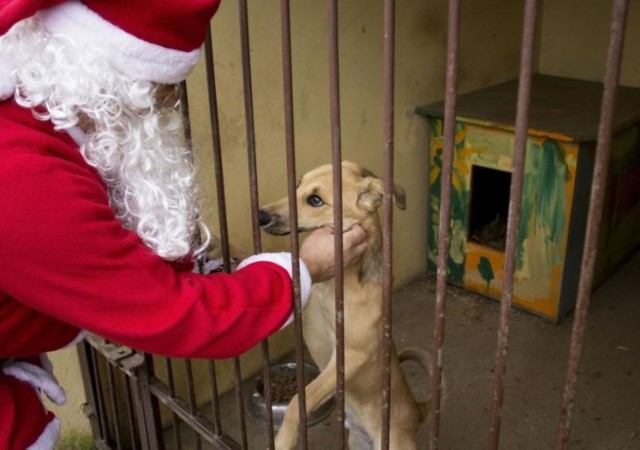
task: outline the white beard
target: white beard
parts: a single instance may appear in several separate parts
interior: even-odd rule
[[[128,79],[107,64],[99,54],[68,39],[49,35],[35,19],[28,19],[17,25],[0,39],[0,49],[5,57],[11,60],[15,68],[13,75],[17,89],[15,100],[19,105],[30,109],[37,118],[52,122],[56,130],[69,130],[77,126],[81,119],[90,124],[86,139],[80,150],[86,161],[97,169],[108,187],[110,203],[124,227],[135,231],[152,251],[165,259],[174,260],[188,255],[193,251],[192,240],[198,221],[197,193],[194,170],[188,146],[183,140],[181,118],[177,112],[167,110],[158,105],[155,98],[156,85],[148,81]]]
[[[113,165],[113,155],[105,155],[99,145],[92,148],[92,137],[81,150],[89,162],[94,164],[101,173],[109,189],[110,203],[126,228],[136,231],[154,252],[167,259],[176,259],[190,253],[197,220],[197,191],[195,185],[195,173],[187,147],[182,144],[177,130],[158,127],[154,133],[153,145],[145,145],[134,150],[126,148],[118,152],[118,161]],[[135,137],[125,137],[124,141],[136,141]]]

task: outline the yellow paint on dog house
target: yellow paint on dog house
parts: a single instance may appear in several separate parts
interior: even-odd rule
[[[577,289],[596,145],[602,84],[542,75],[534,75],[533,83],[517,250],[513,301],[515,305],[555,321],[574,307]],[[448,278],[450,282],[486,296],[498,299],[502,296],[504,254],[513,154],[515,113],[517,101],[517,79],[460,96],[457,101],[450,224],[451,239],[448,263]],[[640,206],[640,101],[640,89],[620,88],[612,147],[612,160],[605,205],[605,216],[599,242],[600,250],[594,283],[598,285],[635,251],[640,243]],[[435,271],[437,264],[437,246],[444,104],[440,102],[417,110],[429,119],[430,129],[428,268]]]

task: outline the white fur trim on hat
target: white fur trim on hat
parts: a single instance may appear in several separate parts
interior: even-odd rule
[[[200,52],[199,48],[192,51],[183,51],[167,48],[142,40],[107,21],[83,4],[77,1],[69,1],[53,7],[37,12],[36,16],[51,33],[69,36],[78,44],[85,45],[103,53],[116,69],[135,79],[142,79],[162,83],[176,83],[184,80],[194,67],[198,60]]]
[[[263,253],[251,256],[245,259],[239,264],[238,269],[239,270],[248,265],[258,262],[271,262],[276,264],[288,271],[290,278],[293,278],[292,265],[292,255],[289,253],[283,252],[281,253]],[[304,262],[300,258],[300,288],[301,304],[303,308],[309,298],[311,290],[312,282],[310,274]],[[282,327],[283,328],[290,324],[294,318],[293,312],[286,322]]]

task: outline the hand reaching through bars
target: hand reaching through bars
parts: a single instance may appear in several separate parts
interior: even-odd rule
[[[333,228],[327,227],[322,227],[311,233],[303,242],[300,248],[300,257],[307,267],[314,283],[324,281],[335,276],[335,261],[334,232]],[[368,245],[364,229],[358,224],[354,224],[351,228],[343,233],[343,258],[344,266],[346,267],[354,263],[362,256]]]

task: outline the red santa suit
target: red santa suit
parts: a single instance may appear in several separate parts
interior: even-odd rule
[[[107,191],[96,171],[85,162],[69,134],[54,131],[50,123],[40,121],[11,101],[0,102],[0,204],[2,208],[0,231],[0,359],[5,361],[5,373],[8,359],[36,361],[39,354],[61,348],[71,343],[82,329],[142,351],[176,357],[226,358],[240,354],[282,327],[292,310],[292,285],[288,267],[290,254],[256,255],[232,274],[193,274],[191,263],[178,267],[154,255],[135,233],[125,230],[108,203]],[[0,378],[0,449],[20,449],[27,442],[12,433],[32,434],[25,427],[40,429],[54,418],[44,410],[33,388],[3,373]],[[303,285],[310,285],[308,274],[303,270]]]
[[[190,263],[172,264],[155,255],[135,233],[124,228],[110,206],[107,191],[97,171],[86,163],[78,150],[78,145],[68,133],[55,131],[51,123],[37,120],[30,110],[22,108],[13,101],[10,74],[0,55],[0,343],[0,450],[52,448],[59,435],[60,423],[43,406],[39,397],[43,393],[57,403],[64,403],[64,393],[57,383],[43,354],[70,345],[83,329],[138,350],[173,357],[226,358],[240,354],[282,327],[292,311],[291,257],[286,253],[257,255],[247,260],[232,274],[195,275]],[[52,28],[65,27],[67,17],[87,9],[81,3],[65,2],[54,0],[49,4],[60,4],[47,17]],[[86,0],[112,21],[117,20],[118,10],[109,11],[110,5],[117,4],[126,9],[136,8],[134,1],[99,2]],[[17,20],[26,17],[46,1],[11,1],[1,22],[22,4],[26,10],[16,14]],[[194,0],[198,7],[208,3],[206,15],[194,7],[194,23],[207,25],[218,1]],[[154,2],[177,10],[167,16],[185,14],[192,2],[167,1]],[[197,59],[188,47],[168,56],[187,55],[186,63],[173,65],[187,71]],[[307,269],[301,264],[302,298],[306,300],[311,282]],[[73,26],[95,28],[91,18],[71,22]],[[173,73],[157,81],[169,82],[186,75]],[[194,38],[200,44],[206,31],[203,26],[200,35]],[[147,5],[137,5],[140,10],[155,9]],[[0,23],[0,33],[6,32],[6,23]]]

